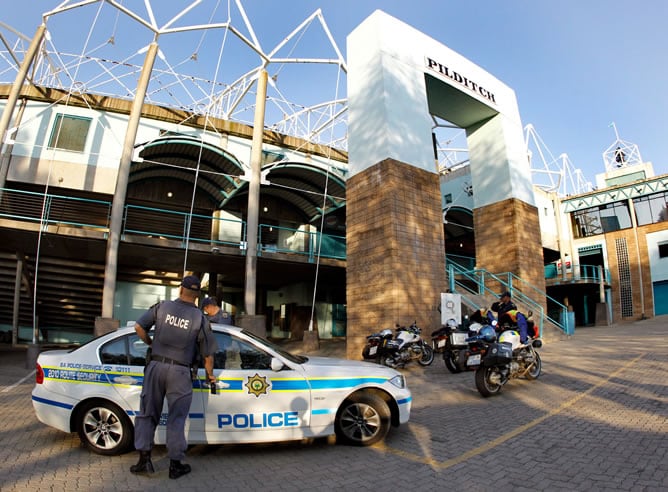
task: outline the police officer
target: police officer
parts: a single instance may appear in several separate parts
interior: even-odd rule
[[[517,309],[516,305],[512,301],[510,292],[507,291],[502,293],[499,297],[500,301],[493,303],[491,307],[492,310],[497,312],[497,315],[500,321],[503,314],[511,310],[515,310]]]
[[[212,297],[206,297],[202,303],[202,307],[204,312],[207,316],[210,323],[222,324],[231,325],[232,321],[230,314],[219,307],[216,299]]]
[[[500,295],[500,302],[495,302],[492,306],[492,310],[496,311],[498,315],[498,325],[502,327],[504,323],[509,322],[510,324],[517,325],[518,331],[520,335],[520,342],[523,344],[527,342],[528,338],[528,321],[525,315],[517,310],[517,306],[512,302],[510,292],[506,291]]]
[[[184,427],[192,401],[191,365],[198,351],[204,358],[207,380],[211,383],[216,381],[213,371],[213,356],[218,347],[208,321],[196,304],[200,291],[200,280],[195,276],[185,276],[181,282],[178,300],[159,302],[147,310],[136,322],[135,329],[139,337],[151,347],[151,356],[146,368],[141,395],[140,413],[135,420],[135,447],[139,452],[139,461],[129,469],[134,473],[152,473],[154,469],[151,460],[151,450],[153,446],[155,430],[160,420],[165,396],[168,404],[166,443],[170,460],[169,477],[175,479],[190,472],[190,465],[182,463],[187,446]],[[155,326],[155,333],[152,340],[148,335],[151,326]]]

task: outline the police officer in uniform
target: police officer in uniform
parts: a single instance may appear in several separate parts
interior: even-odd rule
[[[517,326],[520,336],[520,342],[523,344],[527,342],[528,338],[528,321],[525,315],[517,310],[517,306],[512,302],[510,292],[506,291],[500,295],[500,302],[496,302],[492,304],[492,310],[496,311],[498,315],[498,326],[502,326],[506,321]]]
[[[497,315],[500,321],[502,315],[511,310],[515,310],[517,309],[516,305],[512,301],[510,292],[507,291],[502,293],[499,297],[500,301],[493,303],[491,307],[492,310],[497,312]]]
[[[206,297],[202,302],[202,307],[204,312],[207,316],[210,323],[222,324],[231,325],[232,321],[230,314],[219,307],[216,299],[212,297]]]
[[[139,461],[129,469],[134,473],[152,473],[154,469],[151,460],[151,450],[153,446],[155,430],[160,420],[165,396],[168,404],[166,443],[170,460],[169,477],[175,479],[190,472],[190,465],[182,463],[187,447],[184,427],[192,401],[191,365],[198,351],[204,358],[207,380],[211,383],[215,383],[213,355],[219,349],[208,321],[196,304],[200,291],[200,280],[195,276],[185,276],[181,283],[178,300],[159,302],[147,310],[136,322],[135,329],[139,337],[151,347],[151,357],[146,367],[141,395],[140,413],[135,420],[135,447],[139,452]],[[155,325],[155,333],[152,340],[148,335],[148,331]]]

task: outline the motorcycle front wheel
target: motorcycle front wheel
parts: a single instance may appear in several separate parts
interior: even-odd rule
[[[525,375],[527,380],[535,380],[540,376],[542,368],[542,362],[540,357],[538,353],[534,351],[534,362],[529,369]]]
[[[476,388],[483,397],[489,397],[500,393],[502,388],[502,384],[492,382],[493,376],[498,376],[492,367],[487,367],[481,366],[476,370],[475,377]]]
[[[462,372],[462,368],[460,366],[458,362],[458,356],[451,351],[446,351],[448,352],[444,352],[444,360],[446,368],[452,373],[454,374]]]
[[[432,347],[427,344],[422,344],[422,355],[420,359],[418,359],[418,363],[423,366],[428,366],[433,362],[434,358],[434,351]]]

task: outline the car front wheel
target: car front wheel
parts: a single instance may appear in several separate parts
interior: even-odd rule
[[[78,412],[76,425],[78,434],[83,444],[93,452],[103,455],[118,455],[130,450],[133,444],[133,428],[129,418],[119,407],[112,403],[104,401],[92,401],[84,404]]]
[[[386,402],[379,396],[368,393],[357,393],[348,398],[342,405],[337,414],[335,428],[337,439],[344,443],[360,446],[369,446],[376,443],[385,437],[389,430],[390,424],[390,411]]]

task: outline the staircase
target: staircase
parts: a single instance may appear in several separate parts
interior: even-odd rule
[[[483,269],[468,270],[453,262],[448,262],[447,267],[448,283],[450,291],[461,295],[462,303],[468,310],[473,311],[483,308],[489,308],[493,302],[497,301],[499,293],[505,291],[511,291],[513,302],[517,305],[519,310],[525,313],[532,312],[534,320],[539,329],[540,336],[545,339],[561,339],[574,334],[574,321],[569,319],[567,307],[560,303],[524,280],[510,272],[495,274]]]

